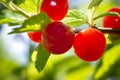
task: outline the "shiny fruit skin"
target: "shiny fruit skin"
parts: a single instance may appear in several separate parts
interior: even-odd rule
[[[43,2],[40,9],[41,12],[46,12],[53,21],[59,21],[63,19],[66,15],[68,10],[68,0],[43,0]]]
[[[103,27],[108,28],[120,28],[120,15],[119,17],[117,16],[105,16],[103,19]],[[115,7],[111,8],[108,12],[116,12],[120,14],[120,7]]]
[[[29,37],[33,42],[40,43],[41,41],[41,37],[42,31],[38,31],[36,32],[27,32],[27,33]]]
[[[94,28],[88,28],[84,30],[79,32],[76,36],[74,42],[73,47],[76,54],[79,58],[85,61],[88,61],[89,62],[98,60],[103,54],[105,50],[106,46],[106,40],[104,34],[100,31]]]
[[[62,54],[69,50],[72,46],[74,41],[75,36],[74,31],[70,27],[66,25],[61,22],[55,22],[48,24],[48,26],[47,27],[43,29],[42,35],[42,39],[41,42],[43,46],[46,50],[47,51],[52,54]]]

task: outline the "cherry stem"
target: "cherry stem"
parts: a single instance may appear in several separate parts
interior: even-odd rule
[[[116,29],[110,28],[106,28],[96,27],[92,27],[97,29],[104,33],[116,33],[120,32],[120,28],[114,28]],[[84,29],[74,29],[74,32],[77,33],[82,30]]]

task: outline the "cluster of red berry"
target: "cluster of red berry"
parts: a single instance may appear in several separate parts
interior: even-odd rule
[[[49,52],[49,53],[56,54],[60,54],[64,53],[70,49],[73,46],[75,52],[77,56],[81,58],[82,60],[89,61],[93,61],[97,60],[101,57],[105,50],[106,46],[106,41],[105,37],[103,33],[97,29],[93,28],[88,28],[79,32],[76,36],[72,28],[68,26],[61,22],[59,21],[61,20],[66,16],[68,9],[68,0],[43,0],[43,2],[40,9],[40,12],[46,12],[51,19],[52,22],[46,26],[43,30],[36,32],[28,32],[28,37],[29,35],[30,39],[36,42],[41,43],[45,50]],[[109,21],[109,17],[108,17],[104,19],[104,26],[106,22],[105,22],[107,18]],[[120,24],[120,17],[119,20],[118,24]],[[106,24],[107,26],[109,25],[107,24]],[[112,18],[114,18],[113,16]]]

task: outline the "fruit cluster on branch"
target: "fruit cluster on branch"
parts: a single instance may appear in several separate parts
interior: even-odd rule
[[[44,12],[50,17],[51,21],[51,23],[49,24],[40,31],[38,32],[28,32],[28,37],[29,35],[30,39],[36,42],[41,43],[41,44],[46,51],[52,54],[62,54],[69,50],[72,46],[73,46],[75,54],[81,59],[85,61],[95,61],[99,59],[103,54],[106,48],[106,40],[104,34],[105,33],[116,33],[120,32],[120,17],[116,16],[105,16],[103,20],[103,27],[105,28],[99,27],[92,27],[92,26],[86,29],[73,29],[67,25],[61,22],[60,22],[66,15],[68,11],[68,0],[44,0],[40,8],[40,12]],[[116,7],[108,11],[111,12],[118,12],[120,15],[120,8]],[[88,25],[94,25],[92,17],[91,16],[91,21],[93,23]],[[76,37],[75,35],[76,32]]]
[[[106,47],[106,39],[104,35],[104,33],[115,33],[119,34],[120,30],[120,7],[114,7],[109,10],[109,11],[102,14],[96,16],[94,15],[98,7],[101,3],[104,0],[99,0],[95,2],[95,0],[92,0],[88,7],[88,11],[89,15],[85,15],[85,14],[76,10],[70,11],[72,10],[68,10],[69,4],[68,5],[68,0],[35,0],[35,5],[31,6],[33,5],[29,5],[32,7],[34,6],[35,14],[34,11],[33,11],[29,13],[28,14],[29,10],[23,10],[21,7],[28,9],[24,6],[24,3],[23,6],[21,6],[16,4],[11,0],[10,1],[2,0],[1,2],[5,3],[5,4],[8,8],[8,9],[21,15],[25,18],[21,21],[7,18],[9,23],[14,23],[21,24],[21,27],[19,28],[14,28],[12,32],[11,32],[8,34],[17,33],[27,32],[29,38],[34,42],[38,43],[39,45],[35,50],[33,53],[35,52],[35,55],[37,52],[36,62],[35,60],[36,67],[39,71],[42,70],[46,63],[50,54],[61,54],[65,53],[73,47],[74,51],[75,54],[81,59],[88,62],[95,61],[101,58],[105,51]],[[102,23],[103,27],[96,27],[95,22],[95,20],[100,18],[103,17]],[[73,29],[73,26],[79,26],[83,24],[88,24],[89,26],[88,28],[82,29],[76,29],[78,28]],[[6,18],[2,17],[4,22],[5,20],[6,22]],[[41,59],[43,59],[43,62],[41,62]],[[27,2],[25,2],[25,5],[26,5]],[[37,2],[37,7],[36,5]]]

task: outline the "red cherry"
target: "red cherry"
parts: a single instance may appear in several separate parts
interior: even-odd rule
[[[27,33],[30,39],[35,42],[40,43],[41,41],[41,36],[42,32],[40,31],[36,32],[29,32]]]
[[[63,19],[66,15],[68,10],[68,0],[43,0],[43,2],[40,9],[41,12],[46,12],[50,17],[53,21],[59,21]]]
[[[94,28],[87,28],[89,29],[84,29],[86,30],[81,31],[76,35],[73,46],[76,54],[78,57],[85,61],[94,61],[99,59],[103,54],[105,50],[106,46],[106,40],[103,33],[100,31]]]
[[[61,22],[54,22],[50,24],[45,28],[44,27],[42,34],[42,38],[41,42],[44,48],[49,52],[53,54],[60,54],[64,53],[70,49],[72,47],[74,40],[75,35],[73,30],[68,26],[64,24]]]
[[[120,17],[116,16],[105,16],[103,19],[103,27],[110,28],[120,28]],[[120,14],[120,7],[114,7],[110,9],[109,12],[116,12]]]

